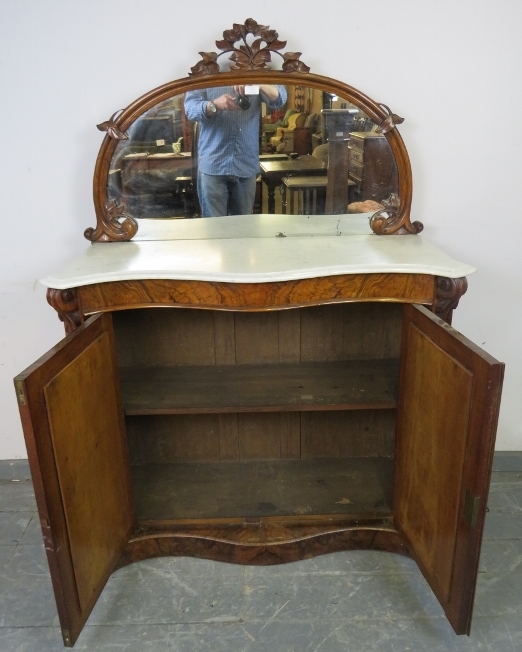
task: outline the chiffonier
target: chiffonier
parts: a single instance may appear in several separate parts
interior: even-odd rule
[[[345,83],[310,73],[297,52],[283,55],[283,70],[266,70],[266,61],[284,47],[274,31],[249,20],[224,32],[217,49],[232,53],[233,70],[220,73],[216,53],[204,53],[189,77],[154,89],[99,127],[106,132],[96,165],[93,191],[97,223],[85,233],[91,243],[85,252],[43,280],[50,302],[64,323],[67,337],[14,380],[64,642],[73,646],[110,575],[123,565],[162,555],[187,555],[242,564],[277,564],[350,549],[372,549],[412,556],[423,573],[457,634],[469,633],[504,367],[450,326],[452,312],[467,287],[466,278],[475,268],[452,259],[421,236],[422,223],[410,220],[412,184],[407,151],[396,127],[402,119]],[[251,93],[262,83],[306,86],[308,99],[316,93],[337,94],[372,120],[387,150],[391,197],[381,199],[383,211],[353,215],[250,215],[197,219],[147,219],[147,211],[165,196],[158,185],[172,183],[169,173],[141,178],[140,196],[149,198],[137,218],[128,212],[116,162],[131,155],[133,125],[140,116],[174,115],[187,141],[193,132],[184,121],[182,94],[211,86],[248,85]],[[190,157],[193,171],[197,166],[197,143],[171,155]],[[176,218],[175,195],[169,209]],[[182,192],[198,192],[185,183]]]

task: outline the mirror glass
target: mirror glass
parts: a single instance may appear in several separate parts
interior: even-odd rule
[[[208,142],[218,138],[211,152],[213,170],[221,170],[227,159],[235,159],[236,171],[248,168],[255,171],[251,195],[251,210],[239,213],[326,214],[359,213],[379,210],[380,203],[398,190],[397,166],[386,137],[375,132],[377,127],[355,104],[329,92],[301,85],[276,87],[277,98],[273,100],[263,94],[263,88],[245,86],[246,108],[236,105],[230,110],[219,108],[224,94],[235,103],[239,93],[232,87],[209,88],[171,97],[155,105],[136,119],[126,131],[128,139],[119,141],[111,159],[106,196],[124,205],[126,214],[138,219],[190,219],[204,215],[198,193],[198,174],[208,166]],[[217,129],[229,129],[223,117],[240,123],[235,132],[237,152],[220,151],[222,135],[208,134],[208,124]],[[205,107],[207,116],[192,121],[195,100]],[[214,114],[209,104],[214,100],[217,110]],[[226,214],[236,214],[229,204]]]

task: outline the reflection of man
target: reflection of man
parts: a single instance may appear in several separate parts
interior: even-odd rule
[[[185,99],[185,111],[188,118],[193,121],[198,121],[199,129],[198,152],[198,193],[203,217],[250,214],[253,207],[256,185],[256,179],[259,172],[259,126],[261,101],[265,101],[270,108],[276,109],[286,103],[287,94],[284,86],[260,85],[258,94],[246,94],[250,104],[249,108],[243,110],[236,101],[239,96],[245,96],[245,87],[239,84],[238,86],[211,88],[187,92]]]

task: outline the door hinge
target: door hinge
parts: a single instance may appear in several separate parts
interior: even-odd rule
[[[21,405],[26,405],[26,399],[24,387],[23,382],[22,380],[15,380],[15,385],[18,401]]]
[[[470,527],[474,527],[477,522],[478,514],[480,507],[480,497],[475,496],[468,490],[466,490],[464,509],[464,517],[466,521]]]

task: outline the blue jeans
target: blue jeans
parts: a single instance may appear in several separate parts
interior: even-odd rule
[[[231,175],[209,175],[198,171],[198,195],[201,207],[202,217],[251,214],[254,202],[256,187],[256,176],[244,178]]]

